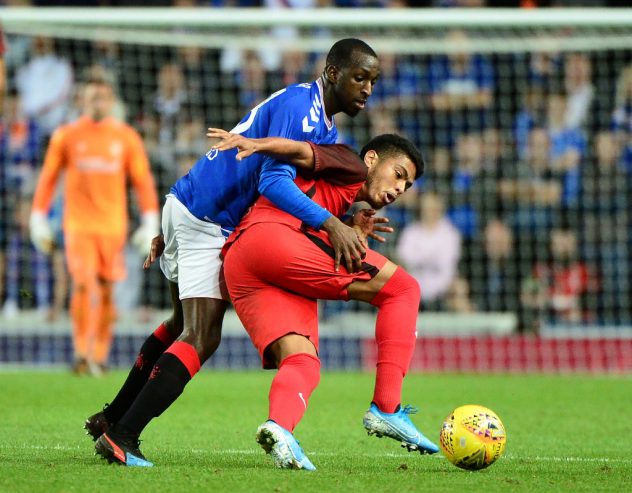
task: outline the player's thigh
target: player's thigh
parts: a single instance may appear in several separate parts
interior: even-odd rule
[[[290,356],[297,354],[306,353],[316,357],[318,357],[318,352],[310,339],[302,335],[294,333],[290,333],[281,337],[270,344],[265,351],[265,358],[270,361],[278,368],[283,360]]]
[[[165,250],[160,260],[161,270],[168,280],[178,284],[180,299],[199,298],[227,299],[222,262],[220,255],[225,239],[218,225],[203,222],[191,215],[185,207],[174,199],[169,199],[163,210],[167,217],[163,219],[163,230],[165,237]]]
[[[97,277],[98,255],[98,249],[97,240],[94,235],[76,232],[65,232],[65,250],[67,267],[75,285],[83,285],[91,283],[95,281]]]
[[[248,291],[254,282],[263,282],[309,298],[345,300],[349,299],[347,289],[350,284],[356,281],[368,281],[375,277],[388,261],[385,257],[372,250],[368,250],[360,272],[348,272],[342,265],[338,272],[334,271],[333,249],[325,236],[301,232],[285,225],[271,223],[254,225],[243,232],[227,253],[225,263],[226,274],[233,301],[235,297],[233,293],[241,294]]]
[[[97,270],[99,278],[105,281],[112,282],[118,281],[124,279],[126,275],[125,258],[124,252],[125,240],[125,236],[116,236],[96,235],[97,266]]]
[[[242,323],[261,357],[264,368],[276,368],[276,360],[267,350],[274,342],[290,334],[297,334],[308,340],[317,355],[318,349],[318,325],[317,304],[316,300],[300,296],[272,286],[267,286],[254,290],[248,295],[233,301],[235,309]]]

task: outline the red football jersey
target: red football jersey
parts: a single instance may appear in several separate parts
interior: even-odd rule
[[[358,192],[366,180],[368,168],[355,152],[347,146],[339,144],[327,145],[319,145],[309,142],[314,152],[315,164],[314,173],[310,175],[299,175],[295,180],[296,185],[315,202],[336,216],[343,216],[354,201]],[[254,224],[264,222],[284,223],[297,227],[301,227],[301,220],[279,209],[264,196],[260,196],[238,226],[235,237],[243,230]]]

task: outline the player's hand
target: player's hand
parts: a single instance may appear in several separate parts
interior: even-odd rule
[[[33,211],[30,216],[29,223],[30,237],[33,244],[38,251],[47,255],[51,254],[54,247],[53,234],[46,216],[45,213]]]
[[[383,243],[387,240],[375,232],[387,233],[391,233],[394,231],[392,227],[388,226],[383,226],[383,224],[388,223],[389,219],[385,217],[375,217],[376,210],[372,209],[361,209],[354,214],[352,218],[352,226],[358,233],[366,246],[367,237]]]
[[[362,260],[366,255],[366,249],[354,228],[348,226],[343,223],[335,216],[332,216],[323,223],[322,227],[328,234],[334,250],[334,269],[338,273],[341,261],[344,257],[346,267],[349,272],[354,272],[360,270],[362,265]]]
[[[160,230],[159,225],[159,217],[157,212],[145,212],[141,218],[141,224],[137,230],[133,234],[131,238],[131,242],[138,250],[142,255],[146,255],[150,253],[151,243],[156,235],[158,235]]]
[[[143,264],[143,268],[147,269],[161,256],[165,248],[164,235],[160,234],[151,240],[151,244],[150,251]]]
[[[238,148],[238,152],[236,156],[236,160],[239,161],[250,156],[257,151],[257,146],[255,141],[238,134],[233,134],[222,129],[214,128],[207,128],[207,138],[217,138],[222,140],[211,147],[221,152],[222,151]]]

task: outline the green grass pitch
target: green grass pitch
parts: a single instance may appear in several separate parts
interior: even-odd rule
[[[133,469],[110,465],[93,455],[93,443],[82,431],[83,420],[112,397],[125,375],[119,371],[101,379],[77,378],[63,372],[22,372],[4,371],[0,373],[0,492],[116,492],[207,491],[308,492],[481,492],[632,491],[632,380],[628,377],[549,376],[411,375],[405,381],[404,400],[422,408],[412,419],[429,436],[436,440],[442,420],[456,406],[468,403],[484,404],[500,414],[509,435],[505,455],[489,469],[477,472],[460,471],[441,456],[422,456],[404,451],[393,439],[368,437],[360,425],[371,396],[373,375],[358,373],[325,373],[295,434],[318,469],[314,472],[277,470],[254,441],[255,428],[266,418],[268,388],[272,372],[203,372],[192,381],[179,401],[145,430],[141,449],[157,466],[151,469]]]

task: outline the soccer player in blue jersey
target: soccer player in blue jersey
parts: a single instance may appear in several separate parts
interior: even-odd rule
[[[85,429],[96,441],[96,451],[110,461],[130,466],[151,466],[139,449],[139,435],[150,421],[164,412],[179,396],[188,382],[217,348],[220,341],[222,320],[228,302],[219,254],[227,237],[260,193],[280,208],[314,228],[327,231],[335,251],[335,270],[343,258],[349,271],[360,267],[366,249],[354,231],[325,209],[309,199],[295,184],[296,168],[270,157],[255,154],[240,162],[235,161],[236,151],[218,151],[212,149],[197,162],[190,172],[173,186],[163,209],[162,227],[166,246],[160,261],[161,269],[169,281],[174,308],[172,317],[159,326],[144,343],[126,381],[112,403],[86,420]],[[333,116],[341,111],[353,117],[364,108],[379,74],[379,64],[375,52],[363,41],[351,38],[339,41],[330,49],[322,77],[311,83],[293,85],[275,93],[251,110],[232,131],[249,138],[280,137],[326,144],[335,143],[337,134]]]

